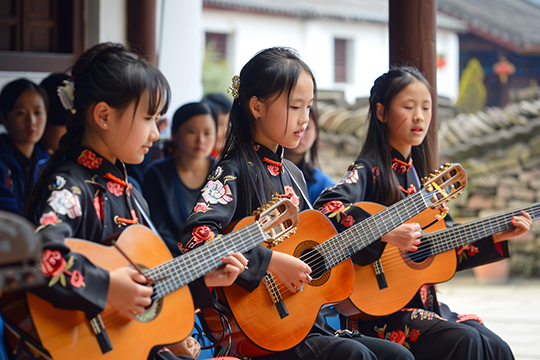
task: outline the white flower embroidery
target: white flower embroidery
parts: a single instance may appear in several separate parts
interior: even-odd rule
[[[216,181],[208,181],[205,187],[201,190],[203,198],[205,199],[205,201],[211,204],[215,204],[219,203],[222,204],[226,204],[234,199],[231,197],[232,193],[228,185],[224,185],[218,180]]]
[[[73,194],[67,189],[53,191],[47,201],[56,213],[67,216],[72,219],[82,215],[81,205],[77,196]]]

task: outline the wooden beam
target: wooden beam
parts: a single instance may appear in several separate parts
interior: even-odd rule
[[[433,104],[431,125],[427,136],[431,137],[433,147],[431,151],[435,154],[434,158],[438,162],[438,106],[436,88],[437,90],[436,77],[437,73],[436,60],[436,22],[437,0],[389,0],[389,38],[390,66],[397,65],[412,65],[419,69],[424,75],[433,88],[432,93]],[[437,168],[439,164],[431,164],[433,169]]]
[[[127,39],[130,49],[140,55],[153,64],[157,66],[156,41],[156,0],[129,0],[127,3]]]

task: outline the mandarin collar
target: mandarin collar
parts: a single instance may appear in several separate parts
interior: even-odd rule
[[[397,158],[397,159],[402,161],[408,163],[411,157],[411,155],[410,155],[406,158],[397,150],[395,148],[391,148],[391,157],[393,158]]]
[[[284,148],[280,145],[278,145],[278,148],[276,152],[274,152],[268,148],[256,142],[253,142],[253,145],[259,159],[267,158],[274,161],[279,162],[281,163],[283,159],[284,153]]]

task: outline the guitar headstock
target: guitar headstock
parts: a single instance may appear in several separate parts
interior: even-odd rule
[[[299,222],[298,214],[298,210],[296,206],[292,204],[290,200],[285,198],[275,198],[268,203],[264,205],[254,212],[255,217],[259,224],[266,238],[265,242],[269,244],[269,248],[278,244],[296,232],[296,228]]]
[[[441,167],[429,176],[422,179],[423,189],[427,194],[424,196],[427,201],[432,203],[427,206],[438,206],[445,202],[448,202],[455,198],[462,193],[467,183],[467,173],[459,163],[448,163],[441,166]]]

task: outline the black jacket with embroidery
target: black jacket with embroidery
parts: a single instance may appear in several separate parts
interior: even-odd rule
[[[322,210],[328,214],[334,209],[348,207],[344,214],[352,216],[356,223],[366,218],[369,214],[354,204],[360,202],[377,202],[376,193],[376,180],[379,165],[371,158],[359,158],[350,166],[349,171],[337,185],[324,191],[314,204],[315,208]],[[491,236],[484,239],[474,242],[475,251],[468,253],[469,256],[457,255],[462,249],[456,249],[456,256],[458,256],[457,271],[468,269],[481,265],[489,263],[508,257],[508,246],[506,241],[495,244]],[[423,308],[440,313],[433,286],[427,289],[427,296],[421,297],[420,290],[406,307],[411,308]],[[365,266],[377,261],[384,250],[385,243],[376,240],[375,244],[379,244],[380,253],[362,251],[352,257],[353,261],[359,265]],[[414,168],[401,174],[396,173],[400,186],[404,189],[410,189],[417,181]],[[347,228],[343,223],[344,216],[339,217],[335,216],[330,218],[340,233]],[[407,162],[399,152],[393,149],[391,155],[405,163]],[[446,226],[453,226],[453,220],[448,214],[445,218]],[[402,191],[402,198],[408,195]],[[330,203],[334,201],[339,202],[340,207],[337,203]]]
[[[239,161],[246,161],[237,158],[233,155],[221,160],[208,178],[209,179],[197,201],[193,211],[185,223],[179,237],[179,248],[184,251],[190,250],[204,243],[207,239],[221,234],[228,224],[235,221],[251,215],[255,209],[245,206],[239,198],[240,188],[243,184],[239,183]],[[266,158],[277,163],[284,162],[286,171],[282,172],[277,166],[264,162],[269,171],[269,177],[276,191],[280,194],[289,194],[292,202],[301,210],[308,208],[297,187],[292,180],[290,172],[294,172],[295,179],[302,179],[298,183],[302,190],[307,196],[307,188],[300,170],[291,162],[282,158],[283,148],[279,146],[278,155],[269,149],[261,145],[256,144],[257,154],[260,159]],[[259,284],[265,274],[273,251],[263,246],[258,246],[244,254],[249,261],[249,269],[244,270],[237,278],[236,283],[249,291],[253,291]]]
[[[125,172],[120,161],[115,165],[88,149],[77,146],[68,151],[64,162],[54,170],[44,183],[34,221],[39,226],[38,230],[43,240],[44,250],[42,261],[42,269],[48,277],[45,286],[32,291],[59,308],[81,310],[85,312],[88,318],[92,318],[104,309],[107,297],[109,282],[109,272],[91,263],[83,254],[71,252],[64,242],[64,238],[74,238],[97,242],[101,242],[117,234],[133,223],[144,223],[144,217],[134,200],[135,198],[147,214],[148,208],[146,202],[138,191],[125,182]],[[201,278],[200,279],[190,285],[200,297],[199,303],[211,305],[211,297]]]

